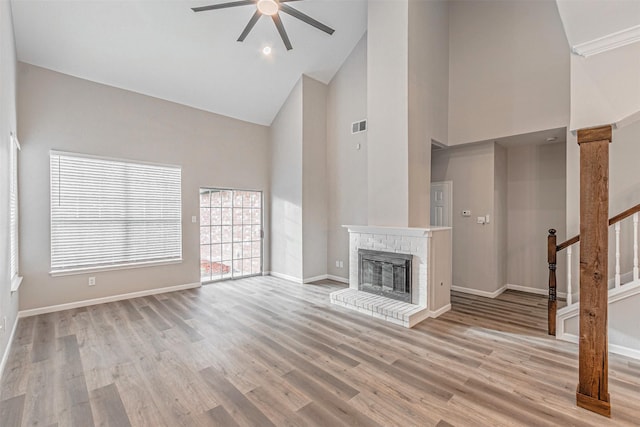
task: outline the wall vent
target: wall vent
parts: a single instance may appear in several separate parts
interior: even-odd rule
[[[367,129],[367,119],[352,123],[351,128],[351,133],[354,134],[362,132],[365,132]]]

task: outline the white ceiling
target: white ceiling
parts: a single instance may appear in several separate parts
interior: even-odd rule
[[[196,13],[189,8],[220,3],[233,0],[66,0],[12,0],[12,5],[18,60],[82,78],[255,123],[269,125],[286,99],[290,91],[303,73],[325,83],[330,81],[367,29],[366,0],[309,0],[292,2],[290,5],[336,30],[332,37],[282,12],[282,20],[294,49],[287,52],[271,19],[263,16],[243,43],[235,42],[256,9],[253,5]],[[272,56],[266,57],[260,52],[266,44],[273,48]]]

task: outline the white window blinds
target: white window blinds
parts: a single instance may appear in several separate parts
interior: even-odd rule
[[[51,273],[61,273],[180,260],[182,255],[181,216],[181,167],[138,163],[120,160],[106,159],[70,153],[50,152],[51,191]]]
[[[12,282],[17,278],[18,274],[18,194],[18,142],[14,135],[11,135],[10,150],[10,183],[9,187],[10,209],[10,277]]]

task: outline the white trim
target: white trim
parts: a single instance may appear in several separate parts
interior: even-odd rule
[[[489,292],[475,289],[471,288],[463,287],[452,285],[451,290],[464,293],[490,298],[495,298],[507,290],[507,286],[505,285],[493,292]]]
[[[640,41],[640,24],[632,27],[616,32],[607,35],[593,40],[578,44],[572,47],[572,52],[586,58],[590,56],[618,48]]]
[[[610,352],[628,357],[635,359],[640,360],[640,350],[630,348],[615,344],[610,344],[609,342],[608,347]]]
[[[348,229],[349,233],[357,233],[387,235],[394,235],[418,237],[431,237],[431,233],[444,230],[450,230],[452,227],[439,227],[421,228],[397,227],[375,226],[353,225],[343,225],[342,227]]]
[[[640,111],[639,111],[620,119],[616,121],[612,126],[616,129],[620,129],[632,124],[640,120]]]
[[[528,287],[520,285],[510,284],[506,284],[506,289],[510,290],[514,290],[528,293],[540,295],[548,295],[548,289]],[[562,298],[566,298],[567,295],[566,292],[557,292],[557,297]]]
[[[299,278],[272,271],[268,273],[270,274],[269,275],[285,280],[291,281],[297,283],[302,283],[302,280]]]
[[[16,293],[19,288],[22,282],[23,278],[22,276],[14,276],[14,277],[11,282],[11,293]]]
[[[49,272],[51,277],[60,277],[101,272],[140,268],[161,266],[166,265],[179,264],[183,262],[183,258],[177,259],[156,261],[136,262],[109,266],[91,267],[63,270],[53,271]]]
[[[12,330],[8,340],[7,345],[0,364],[0,377],[1,379],[8,359],[13,342],[15,334],[17,327],[19,316],[16,316]]]
[[[183,290],[196,288],[201,286],[200,282],[188,284],[157,288],[141,291],[98,298],[62,304],[19,311],[18,316],[20,318],[28,317],[36,315],[62,311],[70,309],[90,306],[98,304],[106,303],[135,298]]]
[[[338,276],[328,274],[327,277],[327,279],[343,283],[348,284],[349,284],[349,279]]]
[[[609,353],[613,353],[635,359],[640,360],[640,350],[630,348],[615,344],[608,343]],[[563,333],[555,338],[559,340],[576,344],[579,344],[579,337],[573,334]]]
[[[433,311],[429,311],[429,317],[434,318],[436,318],[445,313],[451,310],[452,307],[450,303],[438,309]]]
[[[87,154],[83,153],[56,150],[52,150],[48,151],[50,156],[63,156],[107,161],[124,163],[131,164],[140,164],[150,166],[154,166],[170,168],[182,170],[182,165],[159,163],[140,160],[105,156]]]
[[[328,275],[326,274],[322,275],[303,279],[303,283],[307,284],[308,283],[317,281],[321,280],[325,280],[328,279]]]

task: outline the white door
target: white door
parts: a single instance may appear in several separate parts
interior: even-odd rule
[[[435,182],[431,183],[431,192],[430,213],[431,219],[430,224],[433,226],[452,226],[452,181],[447,181],[443,182]]]

